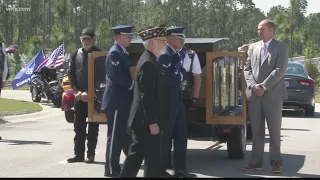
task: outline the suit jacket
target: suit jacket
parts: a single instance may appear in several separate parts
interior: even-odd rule
[[[250,45],[249,47],[247,60],[244,69],[244,74],[247,85],[246,92],[247,99],[250,101],[258,98],[252,88],[254,84],[262,83],[266,89],[265,94],[263,95],[266,99],[273,100],[277,100],[284,101],[287,97],[287,93],[284,82],[284,74],[286,70],[288,63],[288,49],[287,45],[276,40],[272,39],[269,45],[265,59],[261,59],[261,48],[263,48],[263,41],[259,41]],[[262,82],[258,82],[258,76],[260,76],[259,79]],[[260,66],[260,62],[264,63]]]
[[[134,129],[149,130],[149,125],[156,123],[159,125],[160,129],[164,128],[166,123],[166,119],[164,118],[164,114],[166,114],[165,107],[165,98],[164,93],[163,80],[160,69],[156,60],[156,56],[151,52],[146,49],[141,56],[138,62],[136,69],[136,77],[134,89],[134,98],[132,103],[129,117],[128,122],[128,127]]]
[[[113,110],[123,109],[127,109],[129,112],[133,97],[133,91],[134,81],[131,79],[130,72],[131,61],[129,57],[119,44],[115,43],[111,48],[108,53],[106,59],[106,76],[107,82],[103,97],[101,109],[105,110],[105,109],[109,108]]]

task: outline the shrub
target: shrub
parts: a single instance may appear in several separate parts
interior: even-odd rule
[[[319,86],[320,84],[319,85],[320,81],[320,74],[317,64],[310,60],[305,60],[305,67],[310,77],[316,81],[317,86]]]

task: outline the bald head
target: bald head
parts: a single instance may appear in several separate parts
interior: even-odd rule
[[[275,26],[274,22],[270,21],[272,20],[266,19],[264,20],[263,20],[259,23],[258,28],[258,33],[261,39],[265,42],[266,42],[272,39],[274,35],[275,30]]]

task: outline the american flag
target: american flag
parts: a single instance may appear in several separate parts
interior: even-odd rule
[[[64,44],[62,44],[52,52],[51,55],[46,58],[38,67],[35,71],[36,72],[37,72],[43,68],[41,67],[46,67],[52,69],[56,68],[55,69],[59,68],[63,66],[64,56],[65,51],[64,48]]]

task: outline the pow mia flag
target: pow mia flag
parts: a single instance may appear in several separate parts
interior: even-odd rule
[[[34,71],[45,59],[43,54],[43,50],[41,49],[27,64],[23,67],[15,77],[12,82],[12,86],[13,90],[14,90],[25,85],[29,84],[32,78]]]

